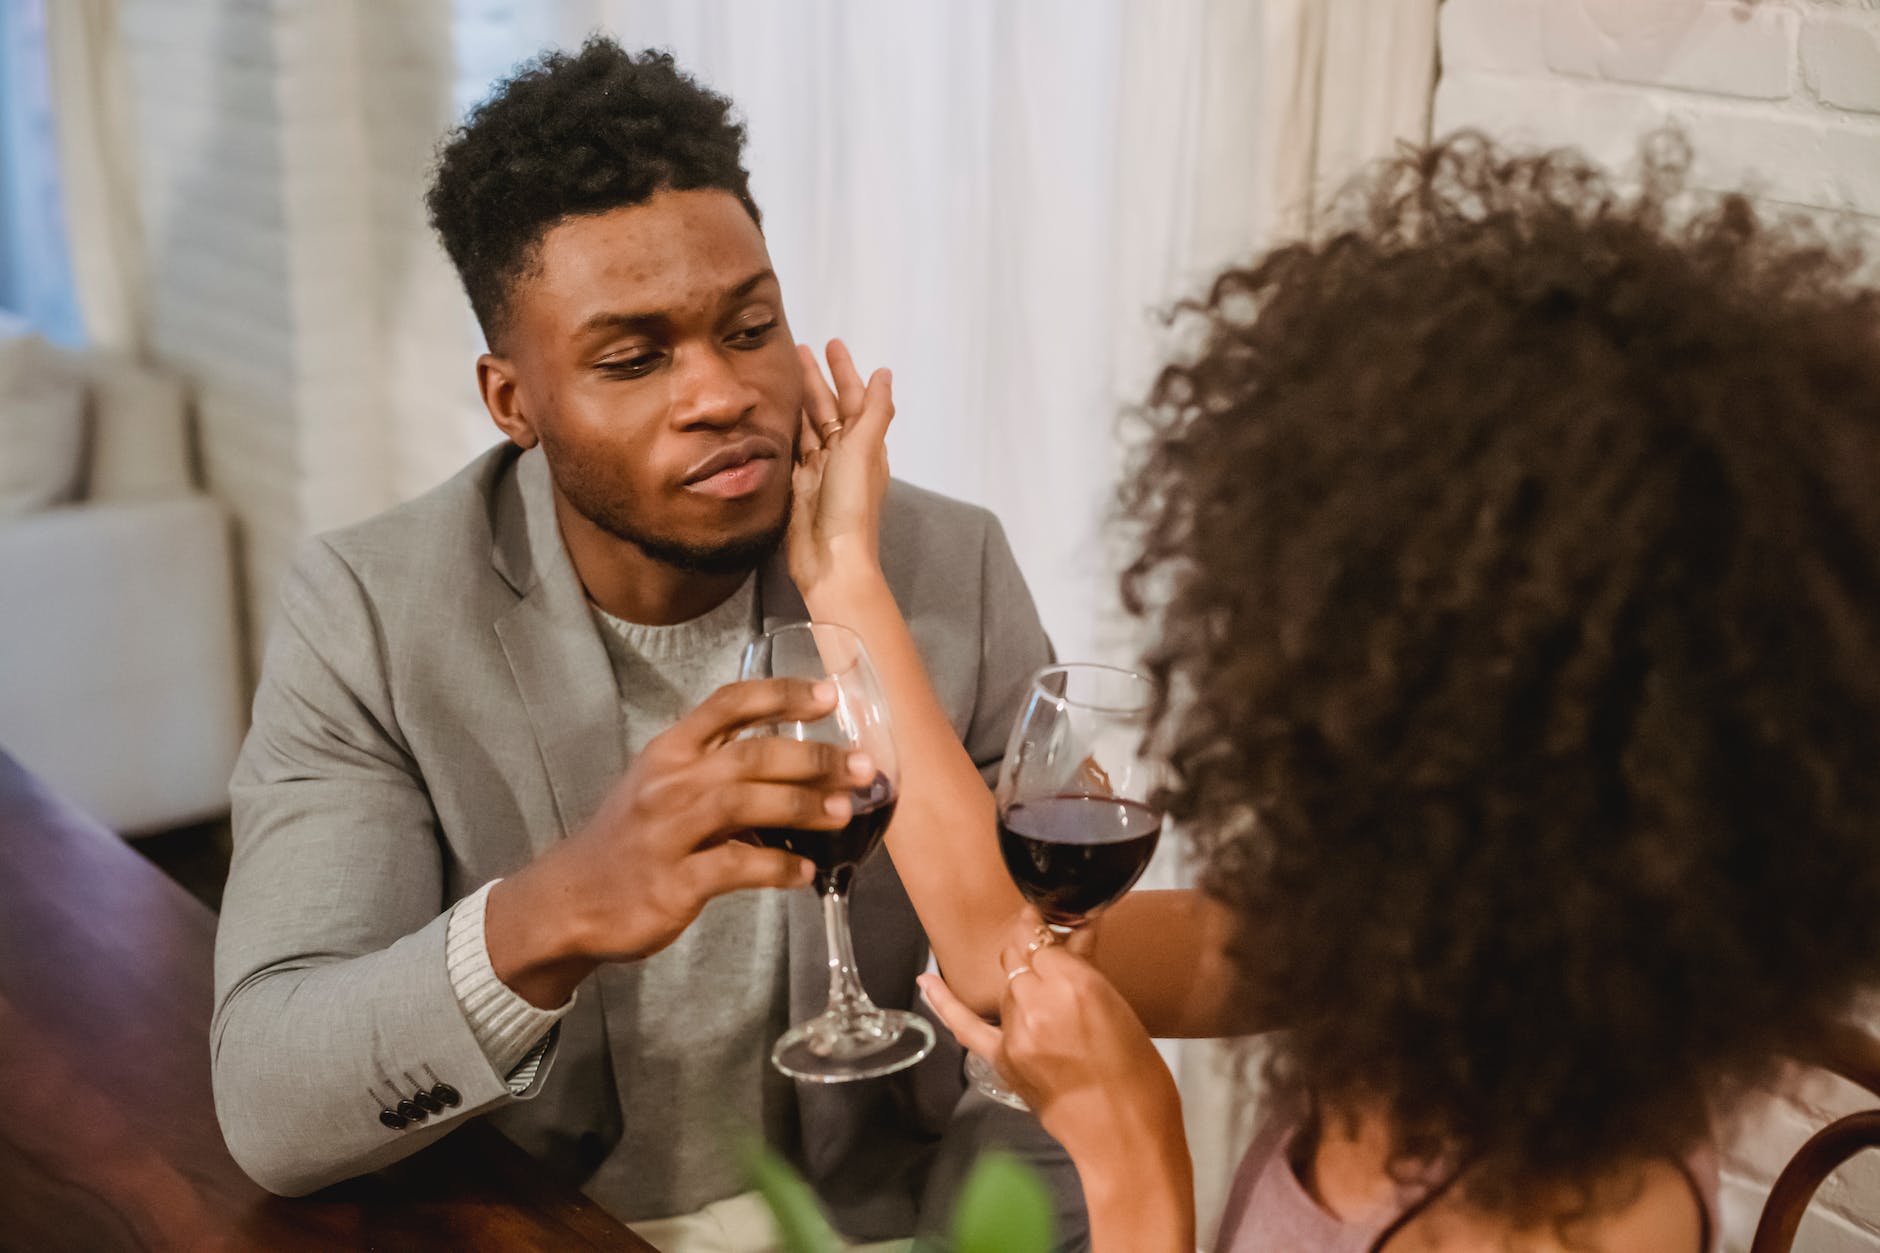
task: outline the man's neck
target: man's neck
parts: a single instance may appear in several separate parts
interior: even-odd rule
[[[627,622],[651,626],[670,625],[695,619],[724,603],[748,578],[748,571],[715,574],[684,570],[650,556],[639,547],[600,528],[569,505],[557,491],[555,501],[557,520],[568,554],[589,599],[602,610]]]

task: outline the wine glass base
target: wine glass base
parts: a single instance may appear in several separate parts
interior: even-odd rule
[[[783,1035],[772,1050],[771,1061],[776,1069],[794,1079],[818,1083],[841,1083],[882,1076],[910,1067],[928,1056],[935,1043],[933,1027],[921,1016],[902,1011],[876,1009],[852,1019],[826,1012]]]
[[[1030,1107],[1024,1099],[1009,1087],[994,1066],[978,1054],[969,1052],[966,1059],[965,1072],[976,1091],[991,1099],[1016,1110],[1030,1112]]]

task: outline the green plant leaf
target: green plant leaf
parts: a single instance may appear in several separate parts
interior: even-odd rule
[[[755,1140],[748,1140],[741,1149],[747,1173],[768,1206],[777,1225],[781,1242],[787,1253],[837,1253],[841,1246],[837,1236],[824,1215],[811,1188],[782,1156]]]
[[[973,1166],[956,1207],[953,1220],[953,1253],[1050,1253],[1054,1245],[1054,1209],[1049,1191],[1038,1175],[1015,1156],[997,1150],[984,1153]]]

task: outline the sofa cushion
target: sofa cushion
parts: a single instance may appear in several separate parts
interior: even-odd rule
[[[35,334],[7,333],[12,327],[0,327],[0,519],[32,512],[73,499],[82,479],[85,443],[86,383],[68,356]]]
[[[144,368],[125,355],[95,350],[84,355],[83,367],[92,387],[91,455],[85,493],[89,500],[122,501],[177,497],[192,491],[185,391],[179,379]]]
[[[227,784],[243,729],[240,658],[227,516],[208,497],[53,508],[0,526],[0,745],[59,792],[120,833],[133,834],[195,822],[228,808]],[[0,1218],[0,1247],[14,1247]]]

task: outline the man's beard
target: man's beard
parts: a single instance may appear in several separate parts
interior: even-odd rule
[[[786,537],[793,512],[794,490],[786,494],[782,513],[774,525],[757,534],[711,544],[694,544],[653,533],[637,522],[629,503],[605,498],[591,500],[587,483],[568,483],[563,489],[571,504],[589,520],[617,538],[631,544],[655,560],[684,572],[713,575],[747,572],[758,567],[774,553]]]

